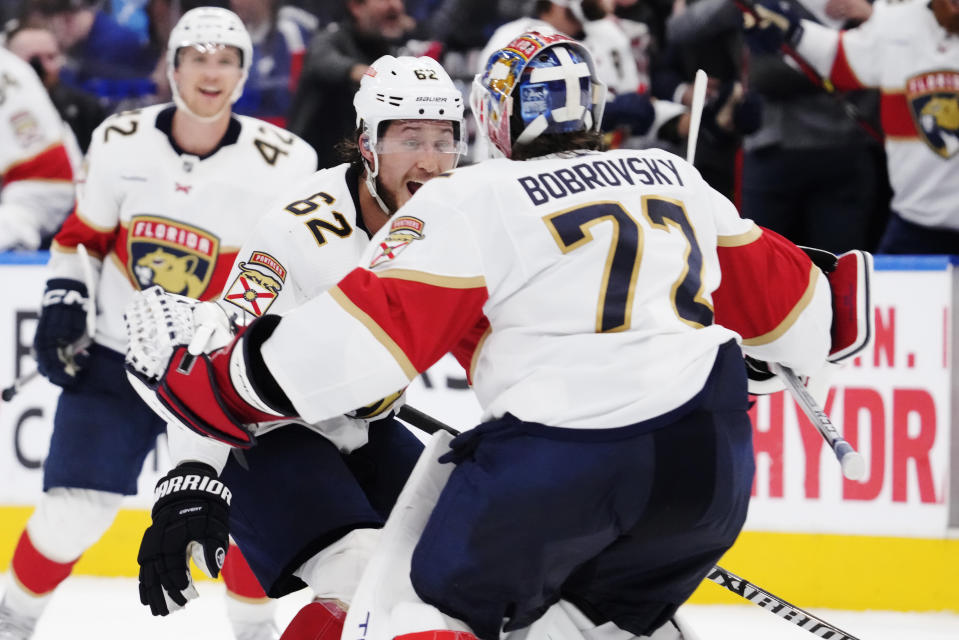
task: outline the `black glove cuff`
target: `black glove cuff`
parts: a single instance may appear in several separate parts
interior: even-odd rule
[[[763,382],[772,378],[776,375],[771,372],[767,363],[749,356],[744,356],[744,360],[748,379],[759,382]]]
[[[208,464],[193,461],[182,463],[173,469],[157,483],[155,490],[155,502],[152,513],[154,517],[171,502],[197,498],[205,500],[212,500],[222,503],[224,508],[228,508],[232,497],[230,490],[219,480],[216,471]]]
[[[70,278],[52,278],[46,281],[45,292],[54,289],[66,289],[78,291],[83,297],[88,297],[88,292],[86,284],[80,281]]]

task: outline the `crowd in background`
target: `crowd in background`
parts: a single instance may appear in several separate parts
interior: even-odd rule
[[[743,214],[799,243],[839,253],[853,248],[875,250],[888,218],[891,195],[879,125],[879,98],[874,89],[831,96],[779,52],[759,53],[745,45],[742,10],[731,0],[21,0],[0,5],[6,47],[32,64],[84,150],[94,127],[110,113],[171,99],[163,56],[169,32],[179,15],[194,6],[217,5],[232,9],[244,20],[254,40],[253,64],[245,92],[234,111],[264,119],[297,133],[317,149],[321,168],[339,162],[335,148],[355,127],[352,97],[367,66],[383,54],[427,55],[440,60],[467,98],[474,74],[482,68],[481,52],[500,27],[514,20],[535,20],[599,47],[619,37],[628,45],[597,56],[611,77],[624,78],[625,89],[613,82],[609,113],[627,116],[611,122],[606,137],[609,145],[662,146],[680,152],[685,146],[684,124],[660,125],[672,114],[663,105],[690,106],[694,73],[702,67],[709,76],[706,115],[700,135],[696,165],[711,184],[735,202]],[[834,28],[852,27],[869,18],[872,8],[867,0],[784,0],[803,15]],[[636,138],[628,131],[641,117],[649,124],[657,121],[656,135]],[[865,122],[849,117],[852,104]]]

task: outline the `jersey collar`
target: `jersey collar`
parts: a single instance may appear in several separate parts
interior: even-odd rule
[[[189,154],[178,145],[172,134],[172,123],[176,107],[172,105],[158,112],[155,124],[156,128],[165,134],[175,152],[179,155],[196,155],[194,154]],[[238,141],[241,130],[241,124],[237,119],[231,116],[228,127],[224,135],[215,147],[208,153],[198,157],[202,160],[208,158],[217,152],[222,147],[234,144]]]
[[[363,179],[363,165],[355,161],[348,166],[345,176],[346,182],[356,213],[356,226],[363,230],[369,238],[373,235],[367,228],[364,222],[360,203],[359,190],[360,183]]]

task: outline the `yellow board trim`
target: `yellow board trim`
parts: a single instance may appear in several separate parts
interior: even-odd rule
[[[959,574],[959,539],[929,539],[821,534],[778,533],[745,531],[718,564],[800,608],[827,608],[851,610],[944,611],[959,612],[959,600],[956,596],[954,577]],[[122,509],[108,532],[80,559],[74,570],[75,574],[114,577],[135,577],[137,573],[136,555],[143,532],[150,522],[149,510]],[[33,507],[0,506],[0,571],[8,571],[12,554]],[[695,592],[690,601],[696,604],[745,604],[746,600],[707,580]],[[205,578],[200,572],[193,570],[195,580]]]

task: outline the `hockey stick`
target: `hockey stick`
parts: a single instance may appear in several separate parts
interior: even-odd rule
[[[5,402],[11,401],[19,391],[21,387],[33,380],[39,373],[39,370],[34,370],[31,372],[23,375],[16,379],[12,384],[5,388],[0,393],[0,398]]]
[[[445,431],[454,436],[458,436],[461,432],[449,426],[421,411],[409,405],[403,405],[399,410],[398,417],[402,420],[430,435],[439,431]]]
[[[779,46],[782,53],[794,61],[804,75],[814,84],[822,89],[829,95],[834,98],[843,110],[846,116],[853,120],[868,135],[880,144],[884,143],[884,138],[860,112],[856,106],[845,99],[839,94],[830,80],[820,75],[810,63],[791,45],[785,41]],[[732,0],[735,6],[743,13],[750,16],[758,25],[763,19],[758,12],[754,0]]]
[[[708,574],[707,578],[739,596],[822,638],[829,638],[833,640],[858,640],[856,637],[834,626],[805,610],[795,606],[723,568],[716,564]],[[404,405],[399,411],[398,418],[429,434],[444,431],[454,435],[460,435],[459,431],[424,413],[408,405]]]
[[[840,629],[805,610],[793,605],[750,582],[716,565],[708,575],[707,578],[748,601],[767,610],[821,638],[829,638],[833,640],[858,640],[856,637]]]
[[[689,129],[687,135],[687,142],[686,161],[693,165],[696,152],[698,137],[705,101],[705,97],[708,79],[704,70],[698,69],[696,73],[693,88],[693,93],[690,110],[690,120]]]
[[[828,417],[792,370],[787,367],[770,363],[770,370],[781,377],[807,416],[831,447],[840,462],[842,471],[845,477],[852,480],[860,480],[865,474],[865,463],[862,457],[839,433]],[[691,165],[694,161],[699,128],[704,105],[707,77],[703,70],[699,69],[696,73],[691,109],[690,126],[687,138],[687,148],[686,159]],[[742,0],[734,0],[737,4]]]
[[[770,370],[784,380],[788,388],[806,415],[832,449],[841,465],[843,475],[850,480],[858,480],[864,477],[866,469],[864,458],[843,438],[826,413],[818,404],[796,374],[789,367],[775,363],[769,363]]]

